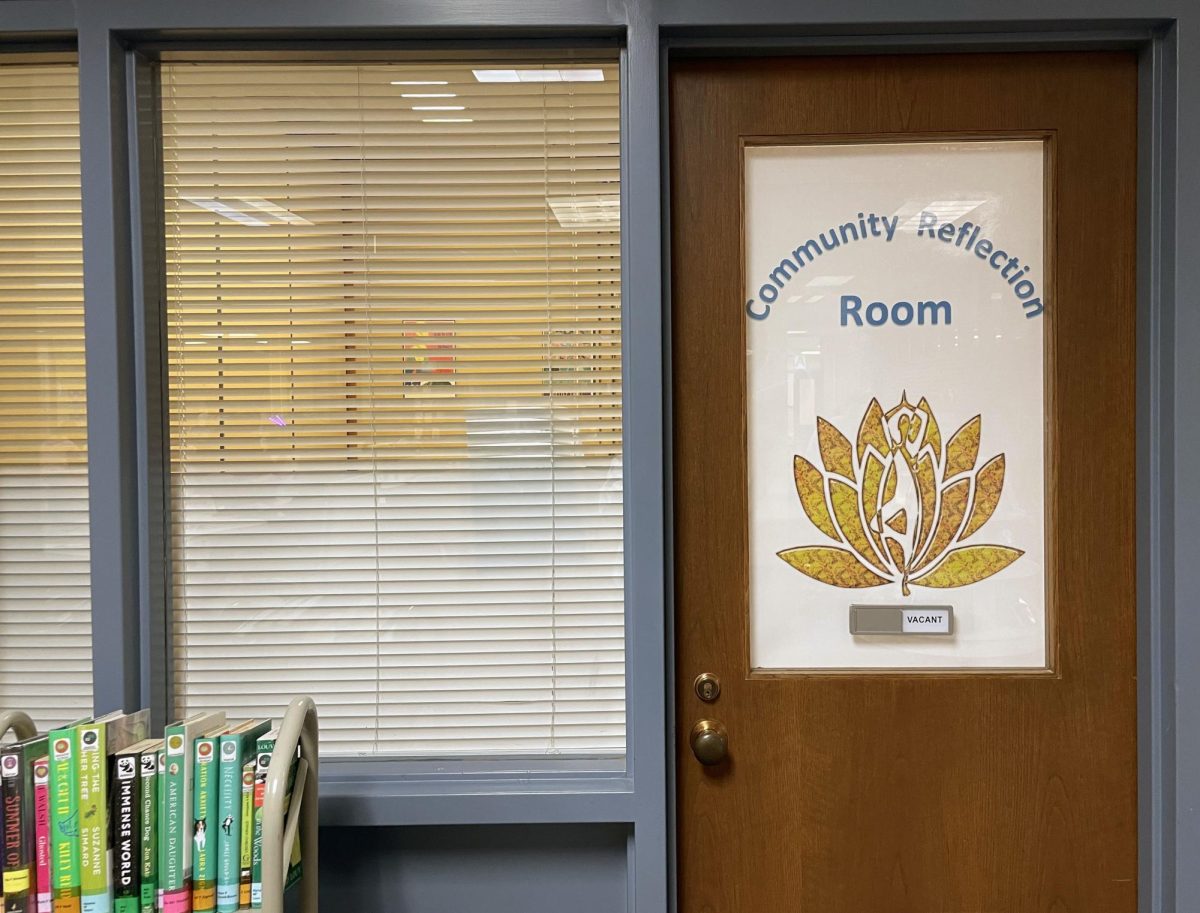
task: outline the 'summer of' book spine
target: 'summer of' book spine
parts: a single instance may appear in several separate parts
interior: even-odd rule
[[[47,742],[43,739],[33,743],[28,742],[12,746],[0,753],[0,793],[3,805],[3,834],[2,881],[5,913],[34,913],[36,905],[34,794],[33,781],[33,763],[45,750]]]
[[[251,906],[253,849],[254,845],[254,801],[256,758],[252,756],[242,765],[241,780],[241,825],[238,896],[239,908]]]
[[[74,761],[78,739],[78,729],[71,727],[50,732],[50,766],[52,907],[53,913],[81,913],[80,892],[80,868],[77,786],[77,771]]]
[[[114,889],[113,913],[140,913],[140,821],[141,813],[138,754],[125,752],[118,755],[114,766],[115,778],[111,785],[113,832],[112,859],[112,877]]]
[[[107,758],[106,724],[95,724],[79,727],[77,756],[79,811],[79,852],[82,913],[112,913],[108,879],[108,814],[106,790]]]
[[[29,865],[30,847],[27,839],[26,816],[24,806],[27,801],[22,786],[21,753],[14,748],[0,753],[0,846],[0,893],[5,913],[27,913],[31,882]]]
[[[195,742],[195,765],[193,773],[194,812],[193,817],[194,827],[192,913],[212,913],[216,908],[216,830],[215,811],[218,799],[217,791],[218,779],[217,748],[219,739],[212,737],[200,737]]]
[[[49,770],[50,760],[48,756],[41,756],[34,761],[35,856],[37,913],[52,913],[51,864],[50,866],[51,850]]]
[[[141,807],[139,850],[140,854],[140,872],[139,907],[140,913],[155,913],[157,901],[158,845],[158,805],[159,751],[156,747],[142,751],[139,761],[139,799]]]

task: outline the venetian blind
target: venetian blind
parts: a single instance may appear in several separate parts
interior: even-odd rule
[[[322,711],[322,750],[333,754],[466,755],[620,755],[625,743],[622,517],[618,83],[612,61],[376,65],[170,64],[163,67],[162,111],[166,222],[174,658],[178,714],[219,707],[244,716],[274,713],[296,692],[312,693]]]
[[[74,64],[34,65],[0,65],[0,421],[4,425],[0,443],[0,709],[21,709],[31,714],[40,728],[91,713],[92,698],[87,464],[77,72]]]

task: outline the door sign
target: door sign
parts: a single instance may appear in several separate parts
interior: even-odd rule
[[[747,146],[745,150],[747,437],[751,665],[754,669],[953,668],[1045,668],[1047,661],[1045,557],[1045,326],[1053,305],[1045,287],[1045,146],[1043,140],[1012,140]],[[853,616],[888,607],[886,631],[854,631]],[[928,612],[936,598],[953,597],[953,627],[949,608]]]

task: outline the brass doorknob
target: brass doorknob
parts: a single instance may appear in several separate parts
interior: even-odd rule
[[[725,727],[721,722],[714,720],[700,720],[693,728],[690,735],[690,745],[694,755],[701,764],[708,766],[720,764],[727,757],[728,741],[728,735]]]

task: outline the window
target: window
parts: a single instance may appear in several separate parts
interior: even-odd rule
[[[618,70],[610,60],[280,65],[166,64],[162,78],[167,269],[173,657],[177,714],[218,707],[243,715],[271,713],[296,692],[312,693],[322,710],[322,747],[332,755],[463,756],[622,755],[625,743],[619,214]]]
[[[34,65],[0,64],[0,302],[0,555],[0,709],[26,710],[40,727],[91,713],[92,697],[88,500],[77,69],[73,64]]]

